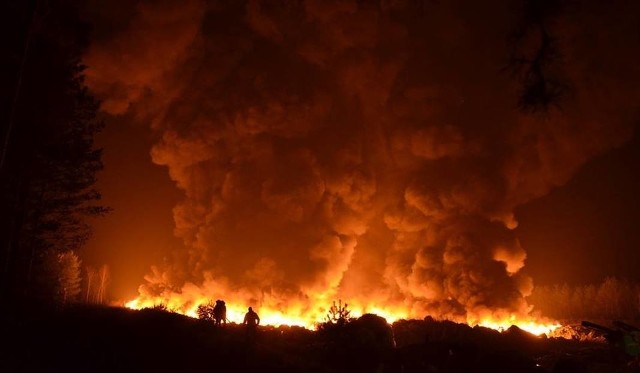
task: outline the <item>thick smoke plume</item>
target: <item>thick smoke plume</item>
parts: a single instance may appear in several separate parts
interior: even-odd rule
[[[526,314],[531,310],[524,299],[532,289],[532,280],[521,272],[527,255],[512,230],[517,226],[513,209],[567,182],[583,162],[629,139],[637,112],[639,65],[625,56],[625,45],[638,45],[634,11],[621,7],[615,13],[610,1],[587,1],[563,7],[542,21],[561,51],[546,67],[566,84],[566,93],[544,113],[519,110],[517,104],[522,82],[509,68],[514,30],[527,30],[525,8],[517,1],[305,1],[141,1],[118,31],[97,40],[86,56],[88,85],[103,101],[103,109],[113,114],[130,113],[162,135],[151,151],[154,163],[165,166],[186,198],[174,209],[175,233],[186,246],[168,266],[154,267],[140,291],[143,297],[180,295],[184,304],[218,296],[305,314],[340,297],[362,307],[391,307],[415,318],[428,314],[466,321],[490,314]],[[518,39],[520,53],[531,56],[541,40],[535,28]]]

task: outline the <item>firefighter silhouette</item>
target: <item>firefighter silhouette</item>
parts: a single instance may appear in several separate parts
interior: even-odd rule
[[[257,327],[260,323],[260,319],[257,313],[253,311],[252,307],[248,307],[248,311],[245,315],[243,322],[246,328],[246,336],[249,341],[253,341],[255,339]]]
[[[215,325],[221,325],[223,322],[225,325],[227,320],[226,315],[226,305],[224,301],[222,300],[216,300],[216,303],[213,310],[214,320]]]

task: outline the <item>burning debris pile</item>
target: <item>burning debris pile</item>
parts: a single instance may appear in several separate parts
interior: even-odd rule
[[[402,318],[434,317],[499,328],[538,322],[526,300],[534,283],[522,270],[527,256],[513,230],[517,225],[513,209],[565,183],[587,159],[624,142],[631,134],[630,122],[623,113],[637,104],[637,90],[630,77],[601,72],[625,70],[635,78],[639,72],[610,41],[624,29],[626,19],[592,18],[591,2],[548,22],[548,30],[555,38],[576,40],[544,68],[563,77],[571,91],[561,102],[562,109],[530,114],[515,109],[520,82],[503,71],[509,53],[507,35],[524,27],[504,1],[427,3],[409,2],[307,1],[277,3],[258,1],[141,1],[118,21],[122,29],[97,39],[86,56],[88,86],[103,100],[103,109],[115,115],[127,114],[136,121],[150,124],[160,139],[150,152],[155,163],[166,167],[185,199],[174,208],[175,233],[185,244],[165,266],[154,266],[129,307],[140,308],[160,303],[192,316],[198,305],[221,296],[229,302],[228,319],[241,316],[248,305],[258,306],[265,323],[311,326],[323,317],[332,299],[348,299],[354,314],[377,313],[391,322]],[[533,36],[517,48],[524,59],[532,55],[540,42]],[[594,22],[612,23],[603,37],[586,33]]]
[[[586,327],[580,324],[565,324],[552,331],[549,336],[554,337],[561,338],[583,342],[587,342],[606,343],[606,339],[602,333]]]

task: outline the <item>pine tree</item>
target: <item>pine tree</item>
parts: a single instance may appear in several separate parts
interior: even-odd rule
[[[97,172],[102,168],[101,151],[94,146],[94,138],[103,126],[97,118],[99,103],[89,93],[83,83],[83,66],[79,60],[86,43],[87,27],[81,23],[75,11],[69,7],[69,2],[5,2],[1,7],[5,25],[13,30],[12,39],[5,47],[16,59],[3,59],[1,70],[11,84],[1,87],[0,91],[10,104],[1,107],[3,116],[11,120],[1,122],[3,161],[0,171],[0,241],[0,303],[13,304],[17,300],[48,294],[41,291],[42,281],[50,271],[47,267],[49,253],[62,253],[78,250],[89,237],[91,230],[86,217],[104,214],[108,210],[99,204],[100,195],[94,187]]]
[[[77,255],[72,251],[61,252],[53,255],[55,262],[49,267],[53,275],[53,287],[54,297],[59,304],[65,305],[78,301],[81,290],[81,275],[80,270],[81,266],[81,262]]]

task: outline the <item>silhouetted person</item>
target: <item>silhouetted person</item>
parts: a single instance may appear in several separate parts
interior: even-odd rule
[[[257,313],[253,311],[252,307],[249,307],[247,312],[244,318],[243,323],[246,327],[246,331],[247,339],[251,341],[255,339],[257,327],[260,323],[260,319]]]
[[[214,320],[215,325],[221,325],[221,323],[227,324],[226,323],[226,305],[224,301],[222,300],[216,300],[216,305],[215,305],[213,310]]]

